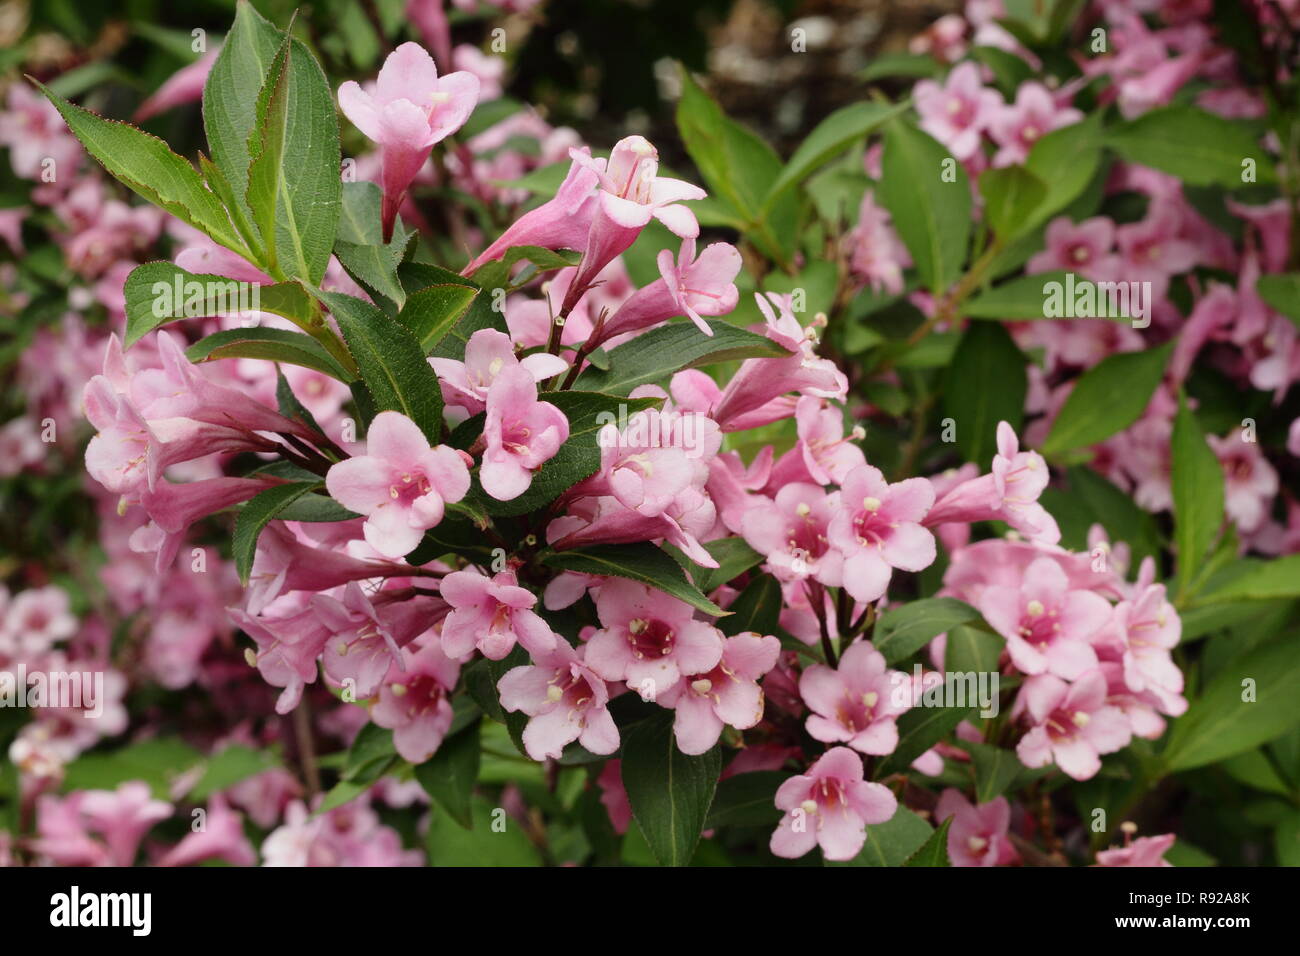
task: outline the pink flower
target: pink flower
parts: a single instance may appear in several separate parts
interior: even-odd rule
[[[386,595],[381,591],[372,598],[355,581],[344,587],[342,602],[326,594],[313,594],[311,604],[329,634],[323,648],[323,665],[329,678],[340,685],[351,686],[353,699],[362,700],[371,698],[393,666],[402,667],[402,659],[399,649],[428,628],[436,612],[431,606],[433,599],[421,598],[417,600],[381,603]]]
[[[843,555],[831,546],[828,536],[833,517],[840,512],[840,494],[829,494],[817,485],[794,482],[781,487],[773,501],[759,498],[745,511],[741,520],[742,535],[748,544],[766,557],[766,565],[780,580],[795,580],[810,577],[827,586],[838,587],[842,582]]]
[[[491,660],[501,660],[511,652],[517,639],[534,658],[553,652],[558,639],[542,618],[532,609],[538,600],[533,593],[518,585],[514,571],[502,571],[490,579],[476,570],[463,570],[446,575],[440,585],[441,596],[454,608],[442,624],[441,639],[444,652],[451,658],[464,659],[476,648]]]
[[[853,643],[843,654],[836,669],[814,663],[804,669],[799,682],[800,695],[813,713],[807,719],[807,732],[816,739],[828,743],[845,743],[859,752],[878,756],[892,753],[898,744],[896,718],[912,706],[913,690],[911,678],[901,672],[887,670],[883,656],[866,640]]]
[[[527,490],[536,471],[559,451],[569,434],[569,423],[564,414],[553,404],[538,400],[536,381],[527,369],[519,367],[502,370],[488,390],[483,436],[485,443],[479,477],[484,490],[498,500],[507,501],[516,498]]]
[[[1163,712],[1178,715],[1185,711],[1188,703],[1181,696],[1184,685],[1184,675],[1172,659],[1171,652],[1181,639],[1181,620],[1173,605],[1167,601],[1165,585],[1153,583],[1155,573],[1153,560],[1148,557],[1143,563],[1131,596],[1115,605],[1112,625],[1105,635],[1115,634],[1121,642],[1124,683],[1134,693],[1145,693],[1158,701]]]
[[[601,790],[600,801],[605,808],[615,832],[621,835],[627,832],[632,819],[630,802],[622,782],[621,771],[621,759],[613,759],[606,761],[597,779],[597,784]]]
[[[526,751],[534,760],[559,759],[567,745],[576,740],[589,752],[601,755],[613,753],[619,747],[619,732],[606,707],[609,699],[607,687],[601,678],[567,642],[559,641],[554,652],[536,664],[512,668],[497,684],[502,707],[509,711],[521,711],[530,717],[522,735]]]
[[[1239,428],[1235,433],[1223,437],[1208,435],[1206,440],[1219,459],[1225,478],[1225,512],[1243,533],[1255,532],[1264,522],[1279,488],[1278,474],[1265,457],[1258,443],[1247,440]]]
[[[436,636],[430,631],[402,649],[402,667],[394,664],[379,692],[378,702],[371,709],[372,720],[378,725],[392,730],[395,749],[405,759],[414,764],[423,763],[435,753],[450,727],[453,715],[449,697],[458,680],[460,664],[445,655]]]
[[[655,696],[673,687],[683,675],[704,674],[712,670],[722,658],[723,642],[721,633],[711,625],[694,620],[691,606],[639,583],[619,578],[610,580],[602,586],[596,600],[597,611],[602,627],[586,645],[586,662],[593,671],[607,681],[626,681],[644,696]]]
[[[1069,107],[1059,109],[1050,91],[1040,83],[1031,81],[1023,84],[1018,88],[1014,104],[996,107],[989,121],[990,134],[1000,147],[993,160],[993,166],[1000,167],[1023,163],[1035,143],[1045,134],[1083,119],[1082,112]]]
[[[375,416],[367,435],[367,453],[332,465],[326,477],[327,490],[341,505],[366,516],[364,539],[382,555],[391,558],[403,557],[417,547],[425,531],[441,523],[447,502],[460,502],[470,489],[469,471],[460,454],[445,445],[432,447],[413,421],[397,412],[385,411]]]
[[[479,92],[479,80],[469,72],[455,72],[439,78],[433,59],[420,45],[408,41],[389,54],[378,75],[374,95],[367,93],[354,80],[343,83],[338,93],[341,110],[359,130],[382,147],[383,223],[385,242],[391,238],[394,220],[407,188],[428,158],[433,146],[462,127],[476,105]]]
[[[141,840],[154,824],[170,816],[172,811],[171,804],[153,798],[149,786],[141,781],[130,781],[119,785],[115,791],[93,790],[82,793],[79,809],[82,816],[90,827],[101,834],[107,847],[110,866],[132,866]]]
[[[626,507],[647,516],[661,515],[674,505],[689,487],[701,491],[708,479],[708,462],[720,448],[722,436],[715,422],[700,414],[650,408],[639,411],[628,417],[623,428],[612,422],[603,427],[597,437],[601,452],[601,470],[572,490],[573,497],[612,495]]]
[[[1027,270],[1032,273],[1060,270],[1077,273],[1094,281],[1112,281],[1117,277],[1119,262],[1113,252],[1115,237],[1115,223],[1106,216],[1097,216],[1074,224],[1067,215],[1055,218],[1049,225],[1045,237],[1046,248],[1028,261]]]
[[[561,311],[566,314],[576,303],[595,277],[610,261],[628,248],[653,217],[682,239],[698,237],[699,227],[695,216],[681,201],[704,199],[707,194],[699,186],[658,175],[658,153],[654,146],[642,136],[629,136],[616,143],[608,160],[592,158],[588,152],[571,149],[571,159],[595,172],[600,192],[579,271],[564,300]]]
[[[270,609],[273,613],[253,616],[238,608],[227,609],[232,621],[258,645],[258,651],[245,651],[250,664],[256,667],[266,683],[283,689],[274,708],[279,715],[289,713],[298,705],[306,684],[314,683],[318,675],[318,660],[331,633],[315,608],[306,601],[289,594]]]
[[[864,193],[859,209],[858,223],[846,238],[851,252],[850,266],[854,274],[866,280],[873,290],[878,292],[882,290],[891,295],[899,295],[904,288],[903,269],[913,264],[910,255],[893,228],[890,214],[875,203],[873,189]]]
[[[1045,461],[1037,452],[1020,452],[1018,438],[1008,422],[1000,422],[997,431],[998,451],[989,474],[961,482],[936,502],[923,522],[928,528],[951,522],[970,522],[986,520],[1003,520],[1031,540],[1049,544],[1057,543],[1061,535],[1054,519],[1038,502],[1038,498],[1046,487],[1050,477]]]
[[[841,509],[831,521],[828,534],[831,544],[844,555],[843,576],[845,589],[859,602],[875,601],[885,594],[894,568],[907,571],[919,571],[933,563],[936,553],[935,537],[919,524],[935,501],[933,487],[925,478],[908,479],[890,486],[877,468],[865,464],[846,476],[840,491]]]
[[[792,859],[802,856],[819,844],[826,860],[843,861],[855,858],[865,842],[867,825],[887,822],[897,812],[897,800],[888,788],[880,784],[865,781],[861,757],[846,747],[832,747],[807,769],[807,773],[789,778],[777,790],[775,806],[786,813],[770,840],[770,849],[775,856]]]
[[[1131,845],[1100,851],[1096,854],[1097,866],[1110,867],[1170,867],[1174,866],[1162,857],[1176,842],[1176,834],[1170,833],[1158,836],[1137,838]]]
[[[162,112],[184,103],[195,102],[201,98],[206,81],[220,51],[220,47],[213,47],[192,63],[179,70],[163,82],[161,86],[138,107],[133,117],[134,122],[138,124]]]
[[[32,657],[50,650],[56,643],[72,637],[78,629],[78,619],[71,613],[68,593],[59,587],[51,585],[19,592],[6,606],[0,601],[0,657]]]
[[[716,744],[726,724],[741,730],[755,726],[762,717],[764,708],[763,692],[756,682],[775,666],[780,652],[780,641],[775,637],[747,632],[724,638],[721,661],[708,672],[689,675],[655,699],[658,704],[675,709],[674,731],[678,746],[683,753],[692,755],[705,753]]]
[[[244,833],[242,815],[230,809],[222,794],[214,794],[209,801],[201,829],[191,832],[172,848],[156,864],[163,867],[183,866],[219,859],[236,866],[251,866],[256,864],[258,855]]]
[[[952,865],[958,867],[984,867],[1004,865],[1017,861],[1018,857],[1007,836],[1010,820],[1010,807],[1006,797],[999,797],[987,803],[974,806],[955,788],[947,788],[942,792],[933,817],[938,824],[952,816],[953,821],[948,833],[947,848]]]
[[[914,103],[921,119],[920,127],[948,148],[954,157],[962,162],[968,159],[979,149],[981,132],[986,128],[1003,105],[1002,96],[995,90],[983,88],[980,78],[980,66],[974,62],[965,62],[953,68],[942,85],[929,79],[917,82],[914,92]]]
[[[842,410],[814,396],[804,396],[797,400],[795,411],[798,440],[794,448],[780,459],[772,470],[768,488],[778,488],[791,481],[812,481],[822,485],[842,483],[850,472],[866,463],[862,449],[853,443],[866,436],[861,426],[855,426],[848,436],[844,435],[844,415]]]
[[[1026,675],[1049,673],[1071,680],[1097,666],[1097,657],[1090,641],[1110,621],[1112,609],[1106,599],[1091,591],[1071,589],[1069,580],[1058,562],[1042,556],[1029,565],[1019,586],[989,585],[983,589],[978,605],[987,622],[1005,638],[1012,662]]]
[[[1170,276],[1192,269],[1199,258],[1196,245],[1179,237],[1180,219],[1176,209],[1171,201],[1152,201],[1145,220],[1116,227],[1116,237],[1121,263],[1121,272],[1129,281],[1149,281],[1153,283],[1153,298],[1163,298]]]
[[[675,316],[687,315],[704,334],[712,336],[713,332],[703,317],[723,315],[734,310],[738,301],[738,293],[734,281],[742,266],[741,254],[729,243],[713,243],[695,257],[696,240],[689,237],[683,239],[676,262],[669,250],[660,250],[657,261],[661,277],[636,292],[628,298],[601,329],[596,344],[626,333],[650,327]]]
[[[701,544],[700,537],[714,528],[717,513],[709,496],[689,485],[677,497],[669,508],[656,515],[647,515],[627,507],[614,496],[585,497],[571,503],[566,514],[550,522],[546,530],[547,540],[557,551],[603,543],[611,544],[644,541],[666,541],[681,549],[691,560],[704,567],[717,568],[717,562]]]
[[[470,276],[486,262],[502,258],[509,248],[526,245],[535,245],[554,250],[562,248],[584,249],[598,205],[597,194],[599,177],[589,160],[584,162],[575,158],[565,179],[552,199],[521,216],[493,243],[467,265],[461,274]]]
[[[536,353],[520,359],[516,356],[510,337],[494,329],[482,329],[472,335],[466,345],[464,362],[442,358],[430,358],[429,362],[438,374],[446,404],[464,408],[472,415],[484,410],[489,389],[503,371],[522,366],[539,382],[568,371],[569,365],[558,356],[543,352]]]
[[[1100,755],[1115,752],[1127,745],[1132,735],[1128,721],[1119,709],[1106,703],[1107,689],[1105,678],[1100,670],[1094,669],[1082,675],[1070,685],[1049,673],[1027,678],[1015,705],[1013,716],[1027,714],[1032,726],[1016,747],[1017,756],[1026,767],[1037,768],[1055,762],[1060,769],[1075,780],[1088,780],[1100,770]]]

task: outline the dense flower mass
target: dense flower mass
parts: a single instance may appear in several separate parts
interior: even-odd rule
[[[32,505],[30,534],[0,566],[0,703],[23,716],[0,727],[16,775],[0,864],[404,866],[485,859],[527,863],[870,861],[965,866],[1296,861],[1267,802],[1300,786],[1294,694],[1300,566],[1300,266],[1294,6],[1088,2],[1073,22],[1022,22],[1003,0],[971,0],[869,72],[897,97],[833,112],[784,158],[724,111],[687,69],[673,75],[679,136],[644,122],[592,143],[510,96],[512,53],[451,40],[483,22],[525,29],[542,4],[408,2],[409,24],[366,23],[385,59],[289,36],[243,2],[221,50],[202,50],[136,110],[137,123],[202,103],[206,147],[198,165],[61,97],[69,85],[10,83],[0,134],[23,204],[0,210],[0,315],[20,329],[13,417],[0,427],[0,487]],[[1253,807],[1226,847],[1215,806]],[[263,67],[245,102],[231,79],[253,62]],[[48,544],[51,512],[77,525]]]

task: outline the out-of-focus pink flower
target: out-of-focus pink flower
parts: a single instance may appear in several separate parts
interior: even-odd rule
[[[944,145],[957,160],[966,161],[978,150],[982,131],[987,128],[1003,105],[1003,98],[996,90],[984,88],[980,78],[980,67],[975,62],[964,62],[955,67],[948,75],[942,85],[932,80],[922,80],[916,84],[913,97],[920,120],[920,127]]]
[[[842,861],[854,858],[865,843],[866,825],[888,822],[897,810],[897,800],[889,789],[881,784],[865,781],[861,757],[846,747],[832,747],[803,773],[790,778],[776,791],[775,806],[786,813],[771,839],[770,848],[775,856],[792,859],[802,856],[819,844],[827,860]]]
[[[191,865],[205,861],[219,859],[236,866],[250,866],[256,863],[257,857],[255,849],[244,834],[241,814],[231,810],[223,796],[217,793],[209,801],[201,829],[190,833],[171,849],[158,861],[158,865],[166,867]]]
[[[1130,846],[1114,848],[1096,852],[1096,865],[1106,867],[1169,867],[1174,866],[1162,857],[1176,842],[1176,835],[1171,833],[1158,836],[1137,838]]]
[[[873,189],[864,193],[859,209],[858,222],[845,239],[851,251],[850,267],[854,274],[865,280],[874,291],[897,295],[903,291],[903,270],[913,264],[910,255],[894,229],[890,214],[875,202]]]
[[[1058,107],[1050,91],[1039,82],[1029,81],[1019,86],[1014,104],[996,107],[989,122],[989,132],[1000,147],[993,160],[994,168],[1023,163],[1035,143],[1043,136],[1057,129],[1081,121],[1084,115],[1078,110],[1070,107]]]
[[[1207,442],[1218,457],[1225,476],[1225,511],[1241,532],[1249,533],[1261,526],[1278,491],[1279,483],[1277,472],[1264,456],[1258,443],[1248,440],[1241,429],[1222,437],[1208,434]]]
[[[1045,238],[1046,248],[1028,261],[1027,270],[1032,273],[1060,270],[1077,273],[1094,281],[1113,281],[1117,276],[1118,260],[1113,253],[1115,237],[1115,223],[1106,216],[1097,216],[1074,224],[1066,215],[1055,219],[1049,224]]]
[[[201,98],[207,78],[220,51],[220,47],[213,47],[194,62],[182,68],[170,77],[137,108],[133,118],[136,123],[140,123],[160,113],[182,104],[197,101]]]

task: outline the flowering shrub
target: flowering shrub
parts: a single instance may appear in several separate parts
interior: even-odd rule
[[[973,1],[868,68],[868,80],[896,90],[830,111],[783,159],[682,69],[672,74],[683,163],[670,173],[655,142],[634,132],[602,149],[502,95],[506,55],[452,43],[441,2],[408,4],[416,43],[394,17],[363,25],[389,51],[358,80],[327,77],[317,25],[273,23],[242,1],[228,33],[143,101],[137,123],[201,100],[206,147],[193,161],[145,131],[74,104],[66,77],[11,82],[0,130],[19,200],[0,212],[15,378],[0,468],[19,515],[0,608],[0,731],[9,753],[0,859],[7,863],[352,865],[775,862],[948,866],[1296,863],[1300,779],[1300,509],[1294,480],[1300,448],[1300,264],[1294,4]]]

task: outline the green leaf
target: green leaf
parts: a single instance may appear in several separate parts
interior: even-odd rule
[[[737,774],[720,781],[706,820],[705,829],[721,827],[767,827],[777,825],[783,813],[774,806],[775,793],[784,781],[790,778],[790,773],[779,771],[757,771]]]
[[[1013,751],[982,743],[967,742],[960,744],[970,753],[975,772],[975,803],[980,804],[987,803],[1002,795],[1024,768]]]
[[[413,421],[433,444],[437,444],[441,438],[443,402],[440,383],[416,339],[404,325],[362,300],[344,294],[317,291],[317,297],[327,305],[336,320],[378,411],[389,410],[398,411]]]
[[[894,226],[908,248],[923,283],[935,295],[942,295],[961,275],[971,227],[971,193],[966,171],[941,144],[912,124],[895,119],[887,126],[882,159],[882,177],[878,189],[881,200],[892,216]]]
[[[1223,474],[1217,458],[1209,446],[1193,413],[1188,409],[1185,397],[1180,394],[1178,411],[1175,418],[1171,442],[1171,482],[1175,527],[1178,595],[1185,592],[1217,536],[1224,519],[1225,490]]]
[[[444,740],[431,759],[415,767],[414,775],[429,796],[459,824],[466,829],[473,827],[472,812],[473,791],[478,775],[480,760],[480,724],[476,721],[467,728]]]
[[[381,193],[378,186],[369,182],[343,183],[340,215],[334,245],[334,252],[349,275],[371,292],[390,300],[398,310],[403,307],[407,295],[396,272],[405,252],[409,236],[403,229],[395,228],[392,240],[385,245],[382,238],[381,213]]]
[[[952,865],[947,852],[947,837],[953,818],[949,817],[933,832],[922,847],[903,864],[908,867],[948,867]]]
[[[755,551],[740,537],[728,537],[705,543],[704,548],[718,563],[719,567],[714,569],[702,567],[691,562],[687,568],[694,582],[701,592],[707,594],[759,564],[764,560],[764,556]],[[683,554],[680,561],[690,561]]]
[[[686,70],[681,69],[683,91],[675,116],[683,143],[709,188],[711,196],[731,207],[745,223],[745,230],[753,242],[766,254],[782,264],[787,263],[794,248],[797,196],[791,192],[774,193],[772,189],[782,171],[782,163],[770,146],[752,132],[728,118],[719,105],[698,86]]]
[[[305,327],[313,310],[310,297],[302,286],[295,282],[261,285],[236,281],[224,276],[190,273],[168,262],[154,261],[137,266],[128,276],[124,287],[125,307],[127,319],[124,347],[128,348],[149,332],[163,325],[180,319],[231,315],[243,311],[246,303],[251,310],[274,313]]]
[[[720,749],[716,745],[702,756],[683,755],[677,747],[673,731],[673,715],[664,712],[635,724],[624,735],[621,763],[622,777],[633,815],[659,864],[667,866],[683,866],[689,863],[701,834],[721,771]]]
[[[280,768],[280,763],[275,757],[264,749],[256,749],[239,745],[229,745],[210,757],[204,764],[203,774],[195,785],[184,795],[188,801],[203,801],[215,793],[226,790],[243,781],[267,770]]]
[[[1138,352],[1119,353],[1107,357],[1084,373],[1077,381],[1056,418],[1042,447],[1043,452],[1050,455],[1096,444],[1125,429],[1138,420],[1161,381],[1173,346],[1169,344]]]
[[[996,236],[1005,242],[1011,241],[1031,227],[1034,214],[1047,195],[1047,187],[1037,176],[1020,165],[985,170],[979,179],[978,185],[985,202],[985,220]]]
[[[440,340],[430,353],[430,357],[451,358],[462,361],[468,339],[476,332],[482,329],[491,328],[504,332],[508,332],[503,313],[493,308],[494,296],[487,294],[479,294],[466,311]],[[409,295],[432,285],[467,285],[481,290],[480,285],[442,268],[422,263],[406,262],[397,269],[404,288]]]
[[[425,841],[430,866],[438,867],[532,867],[542,865],[541,856],[516,820],[481,797],[474,797],[471,804],[472,829],[465,829],[439,806],[432,809]]]
[[[948,632],[945,647],[945,668],[952,673],[992,673],[998,670],[998,661],[1005,641],[997,634],[975,627],[959,625]]]
[[[357,513],[352,512],[327,495],[309,493],[294,501],[279,513],[278,520],[317,523],[345,521],[360,517]]]
[[[1047,188],[1046,196],[1026,225],[1027,230],[1044,224],[1082,195],[1097,172],[1102,160],[1101,113],[1097,112],[1082,121],[1050,132],[1037,141],[1029,152],[1025,165]]]
[[[1239,569],[1227,583],[1197,595],[1194,601],[1195,606],[1300,597],[1300,553],[1269,560],[1244,559],[1238,563]]]
[[[707,337],[690,321],[657,327],[609,351],[609,371],[589,368],[580,375],[576,383],[579,388],[623,396],[639,385],[660,382],[681,370],[741,359],[765,357],[780,358],[790,354],[775,341],[717,320],[706,320],[714,334]]]
[[[1284,635],[1227,663],[1184,715],[1174,722],[1168,745],[1163,755],[1166,767],[1173,772],[1204,766],[1252,749],[1279,736],[1300,722],[1300,695],[1294,690],[1300,678],[1300,644],[1293,633]]]
[[[1003,326],[991,323],[971,323],[963,334],[947,373],[943,398],[945,414],[955,422],[957,448],[965,459],[987,468],[996,448],[996,431],[998,423],[1005,420],[1019,431],[1028,384],[1025,357]]]
[[[900,804],[894,816],[888,822],[866,826],[866,838],[862,849],[853,860],[841,862],[825,861],[827,866],[850,866],[895,867],[901,866],[926,843],[934,831],[928,823],[912,811]]]
[[[961,307],[962,314],[967,318],[1006,321],[1039,320],[1047,318],[1045,305],[1047,297],[1047,288],[1051,282],[1064,283],[1066,272],[1052,272],[1021,276],[992,288],[965,302]]]
[[[208,336],[188,348],[186,354],[190,361],[197,363],[229,358],[253,358],[286,363],[316,370],[346,383],[355,378],[340,367],[335,359],[314,339],[302,333],[270,327],[254,327],[224,330]]]
[[[247,586],[256,551],[257,541],[266,525],[291,503],[320,486],[320,481],[287,483],[270,488],[257,494],[242,507],[236,520],[232,544],[232,551],[240,581]]]
[[[331,89],[318,63],[301,41],[286,36],[258,96],[254,129],[250,132],[247,201],[261,233],[271,275],[279,277],[277,270],[315,285],[322,279],[334,245],[341,204],[341,159],[337,116]]]
[[[398,316],[398,320],[414,334],[426,354],[432,352],[449,332],[463,317],[471,307],[479,291],[475,286],[464,284],[439,284],[428,286],[413,293],[407,299]]]
[[[891,666],[909,658],[939,634],[947,632],[953,628],[979,619],[980,615],[972,606],[953,598],[940,597],[918,600],[886,611],[877,623],[872,643]]]
[[[112,175],[142,197],[203,232],[219,244],[242,255],[247,251],[221,203],[189,162],[171,151],[165,142],[126,123],[104,119],[63,99],[39,82],[32,80],[58,110],[73,133],[91,155]]]
[[[785,165],[771,189],[766,201],[770,203],[783,192],[799,183],[836,155],[858,141],[863,139],[885,122],[902,112],[904,105],[892,105],[873,102],[859,102],[836,110],[821,121],[803,141]]]
[[[1284,315],[1300,329],[1300,274],[1291,273],[1259,275],[1256,285],[1256,291],[1267,305]]]
[[[1117,487],[1090,467],[1074,466],[1068,472],[1071,492],[1089,509],[1093,517],[1102,524],[1112,543],[1123,541],[1130,545],[1132,562],[1136,567],[1147,556],[1156,557],[1158,564],[1163,552],[1163,544],[1153,516],[1139,507],[1130,495]]]
[[[1105,136],[1105,143],[1126,161],[1154,168],[1170,174],[1187,184],[1205,186],[1217,185],[1229,189],[1239,188],[1248,181],[1267,183],[1276,179],[1273,164],[1253,133],[1239,123],[1191,106],[1178,105],[1154,109],[1111,129]],[[1247,160],[1255,165],[1255,180],[1244,179]]]
[[[952,731],[971,713],[973,708],[969,706],[915,706],[900,716],[898,720],[899,743],[895,750],[878,764],[875,774],[877,779],[883,779],[893,773],[906,772],[913,761]],[[946,663],[950,674],[956,671],[955,666]]]
[[[202,755],[177,737],[158,737],[107,750],[96,749],[79,757],[67,765],[62,785],[69,790],[114,789],[122,783],[135,780],[146,782],[155,798],[171,800],[171,785],[203,760]]]
[[[687,580],[682,567],[661,549],[647,541],[628,544],[598,545],[585,548],[545,553],[541,563],[556,569],[600,575],[610,575],[631,579],[651,586],[708,614],[719,617],[728,613],[712,602]]]
[[[926,54],[916,54],[900,52],[878,54],[858,75],[864,83],[885,78],[903,78],[920,79],[938,77],[942,72],[944,67],[935,58]]]
[[[783,598],[779,583],[772,575],[761,575],[751,582],[728,607],[729,615],[718,621],[717,625],[724,634],[730,636],[752,631],[762,635],[777,635],[779,630],[779,615],[783,605]]]
[[[244,197],[247,191],[250,165],[249,140],[256,123],[258,98],[273,59],[282,42],[282,33],[261,16],[249,2],[242,0],[238,5],[234,23],[213,65],[203,91],[203,116],[206,135],[213,161],[224,177],[237,204],[238,215],[251,224],[252,216]]]

